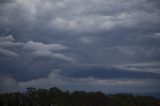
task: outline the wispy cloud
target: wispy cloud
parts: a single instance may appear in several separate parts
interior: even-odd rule
[[[149,72],[156,73],[160,74],[160,62],[149,62],[145,63],[141,63],[131,64],[121,65],[123,66],[118,66],[119,68],[124,69],[130,70],[133,71]]]

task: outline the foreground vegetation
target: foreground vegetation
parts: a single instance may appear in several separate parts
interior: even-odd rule
[[[63,91],[55,87],[53,88],[47,89],[43,89],[27,88],[27,91],[23,93],[18,92],[14,93],[6,93],[0,94],[0,106],[159,106],[158,103],[160,103],[160,100],[151,96],[137,96],[130,94],[120,94],[106,95],[100,92],[91,92],[77,91],[71,92],[67,91]]]

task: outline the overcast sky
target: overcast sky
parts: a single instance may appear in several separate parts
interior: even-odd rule
[[[0,0],[0,92],[21,91],[27,87],[48,88],[55,86],[59,87],[65,90],[78,90],[95,91],[99,90],[108,93],[130,92],[134,93],[153,94],[160,93],[160,83],[159,85],[160,77],[160,0]]]

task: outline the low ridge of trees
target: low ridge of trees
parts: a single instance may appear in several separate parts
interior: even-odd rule
[[[56,87],[48,89],[38,89],[31,87],[32,88],[27,88],[27,91],[23,93],[18,92],[12,93],[6,93],[0,94],[0,106],[159,106],[160,100],[154,97],[150,96],[137,96],[130,94],[115,94],[105,95],[104,93],[100,92],[91,92],[77,91],[71,92],[67,91],[63,91]]]

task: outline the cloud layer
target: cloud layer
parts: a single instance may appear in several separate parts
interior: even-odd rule
[[[132,92],[131,87],[138,89],[143,92],[143,86],[133,86],[140,83],[145,83],[149,91],[154,91],[158,92],[159,84],[156,82],[159,82],[160,58],[160,10],[159,6],[160,2],[157,0],[87,0],[84,1],[80,0],[7,0],[1,0],[0,3],[0,77],[2,81],[8,81],[8,79],[14,79],[21,89],[27,86],[37,85],[37,87],[48,87],[52,85],[51,81],[58,84],[56,86],[64,84],[63,88],[71,89],[72,87],[76,89],[83,88],[90,89],[94,88],[102,90],[102,88],[115,88],[115,91],[121,91],[122,88]],[[51,70],[55,70],[57,69],[61,70],[58,74],[58,79],[63,79],[62,82],[58,80],[54,81],[57,74]],[[128,80],[129,84],[124,86],[122,85]],[[97,88],[98,82],[104,82]],[[88,86],[88,84],[94,83],[95,86]],[[117,86],[112,83],[118,82]],[[149,85],[145,82],[150,81]],[[121,89],[116,89],[118,87]]]

